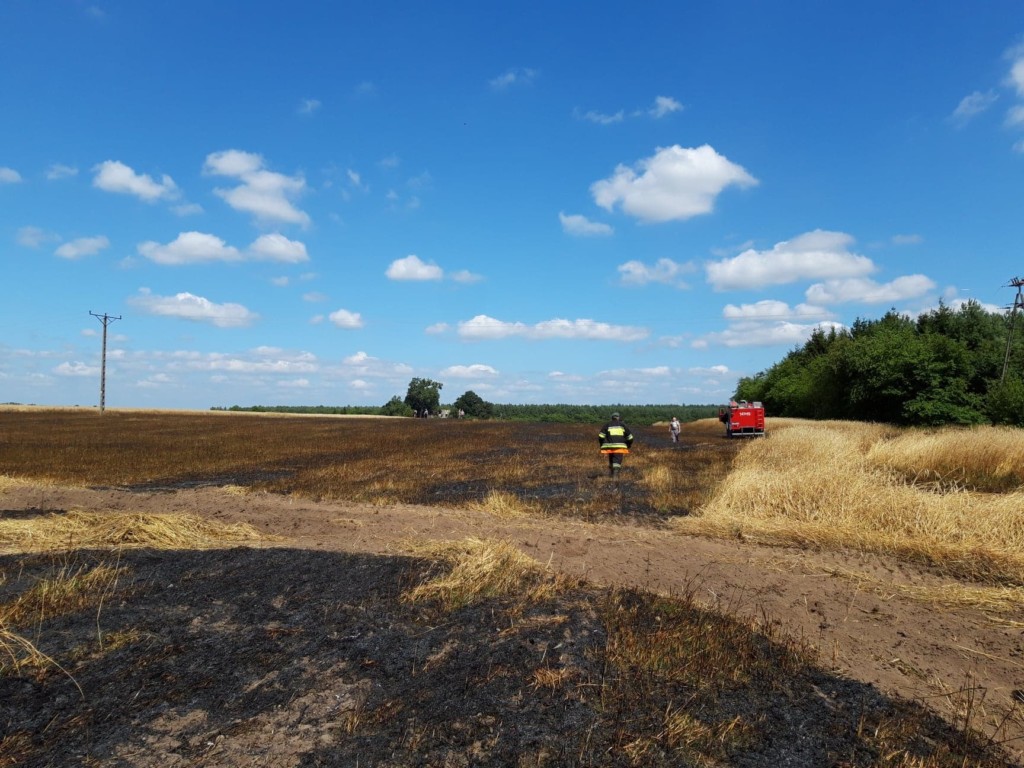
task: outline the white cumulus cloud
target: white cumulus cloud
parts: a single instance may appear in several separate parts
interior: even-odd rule
[[[514,85],[522,85],[531,83],[536,77],[538,73],[535,69],[527,68],[513,68],[489,81],[491,88],[497,90],[504,90]]]
[[[649,110],[649,114],[656,119],[660,119],[666,115],[683,109],[683,105],[674,98],[663,96],[657,96],[653,107]]]
[[[61,376],[76,377],[88,377],[100,375],[100,367],[88,365],[79,361],[74,362],[65,362],[60,364],[53,369],[54,373]]]
[[[855,240],[850,235],[839,232],[816,230],[776,244],[772,249],[764,251],[749,249],[734,257],[708,263],[706,269],[708,282],[717,290],[750,289],[793,282],[803,279],[835,279],[860,277],[875,271],[875,264],[866,257],[853,253],[849,249]]]
[[[809,301],[821,304],[832,304],[854,302],[874,304],[895,302],[920,296],[936,287],[935,282],[921,273],[899,277],[887,283],[881,283],[865,278],[830,280],[810,286],[805,295]]]
[[[347,329],[355,329],[362,328],[364,323],[360,313],[352,312],[345,309],[338,309],[328,315],[328,319],[337,327]]]
[[[645,222],[663,222],[673,220],[683,220],[711,212],[718,195],[729,186],[750,187],[759,182],[741,166],[730,161],[708,145],[695,148],[685,148],[675,145],[667,148],[658,148],[654,156],[642,160],[634,167],[619,165],[611,177],[593,183],[590,189],[596,203],[610,212],[618,204],[624,212]]]
[[[182,366],[187,369],[208,372],[222,372],[240,374],[281,374],[290,375],[316,372],[318,368],[315,356],[310,353],[268,355],[256,350],[252,357],[221,353],[212,353],[187,359]]]
[[[22,176],[14,169],[7,167],[0,166],[0,184],[10,184],[22,182]]]
[[[659,283],[684,288],[688,287],[681,275],[695,271],[695,266],[690,263],[681,264],[667,258],[662,258],[652,265],[648,265],[635,259],[618,266],[622,284],[640,286],[652,283]]]
[[[138,253],[146,258],[159,264],[170,265],[179,265],[218,261],[239,261],[243,257],[236,247],[228,245],[220,238],[210,234],[193,231],[180,233],[174,241],[165,245],[152,241],[143,242],[137,246]]]
[[[79,238],[63,244],[56,249],[55,254],[62,258],[75,259],[85,256],[93,255],[106,248],[110,245],[108,238],[104,236]]]
[[[291,200],[305,191],[306,181],[300,176],[291,176],[267,170],[262,155],[232,149],[208,154],[203,171],[209,175],[216,175],[234,178],[240,182],[238,186],[230,189],[217,188],[213,191],[234,209],[252,214],[262,220],[279,221],[307,226],[310,222],[309,215],[295,206]]]
[[[147,289],[141,289],[139,295],[127,300],[130,304],[151,315],[176,318],[199,322],[205,322],[221,328],[244,327],[251,325],[259,317],[241,304],[231,303],[217,304],[203,297],[186,292],[177,293],[173,296],[161,296],[153,294]]]
[[[457,333],[460,337],[473,340],[519,337],[536,340],[557,339],[576,339],[622,341],[636,341],[646,338],[649,334],[647,329],[639,327],[614,325],[586,319],[569,320],[560,318],[529,325],[519,322],[506,322],[484,315],[478,315],[467,321],[459,321]]]
[[[258,259],[292,264],[306,262],[309,258],[304,243],[290,239],[278,233],[261,235],[249,247],[249,252]]]
[[[588,237],[599,236],[607,236],[613,234],[614,230],[610,225],[604,223],[591,221],[582,215],[576,214],[568,215],[563,212],[559,212],[559,218],[563,231],[568,234],[576,236]]]
[[[405,364],[385,361],[370,355],[364,351],[360,351],[343,359],[340,374],[349,377],[353,376],[369,378],[391,378],[399,376],[405,376],[412,372],[411,367]]]
[[[246,260],[268,261],[293,264],[309,261],[305,245],[299,241],[291,240],[278,233],[261,235],[243,252],[214,235],[195,231],[182,232],[175,240],[165,245],[152,241],[143,242],[137,246],[138,253],[156,263],[171,266],[221,261],[226,262],[236,262]]]
[[[774,300],[764,300],[750,304],[737,305],[729,304],[723,308],[723,317],[731,320],[750,319],[771,319],[808,318],[812,317],[821,318],[831,317],[832,313],[823,307],[806,304],[799,304],[792,308],[785,302]]]
[[[737,322],[724,331],[709,334],[691,344],[695,348],[706,348],[710,343],[730,347],[763,346],[796,346],[804,343],[816,328],[827,332],[832,329],[840,330],[844,327],[839,323],[827,321],[809,324],[781,320],[772,322]]]
[[[404,258],[395,260],[388,268],[385,274],[390,279],[404,281],[417,281],[440,280],[443,276],[443,270],[435,264],[423,262],[417,255],[410,255]]]
[[[462,379],[481,378],[490,378],[498,375],[498,371],[491,366],[483,364],[472,364],[470,365],[456,365],[448,367],[441,371],[441,376],[446,377]]]
[[[136,173],[131,167],[118,161],[108,160],[94,166],[93,186],[108,192],[133,195],[147,202],[177,199],[180,193],[172,178],[164,173],[158,182],[150,175]]]
[[[723,377],[732,374],[728,366],[720,364],[708,367],[696,367],[690,368],[688,372],[695,375]]]

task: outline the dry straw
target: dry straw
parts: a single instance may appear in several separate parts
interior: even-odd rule
[[[84,698],[84,693],[76,680],[56,661],[41,651],[29,640],[11,631],[0,621],[0,678],[9,671],[15,674],[20,674],[23,669],[41,670],[51,667],[58,669],[69,677]]]
[[[539,516],[543,513],[539,505],[525,502],[513,494],[501,491],[490,491],[482,501],[469,505],[469,509],[487,513],[503,519],[512,519]]]
[[[1024,490],[1020,486],[999,495],[971,490],[978,471],[964,459],[982,442],[997,447],[989,456],[987,467],[1000,467],[1004,478],[1017,471],[1016,457],[1024,442],[1024,434],[991,429],[992,440],[986,441],[984,431],[943,430],[922,435],[875,425],[839,422],[791,424],[744,448],[737,457],[734,468],[698,517],[677,521],[681,529],[721,535],[739,535],[757,539],[886,552],[941,565],[951,574],[993,584],[1024,586]],[[955,462],[962,482],[937,487],[932,483],[915,483],[905,468],[916,467],[916,475],[947,474]]]
[[[934,479],[941,485],[951,486],[959,484],[978,490],[1005,491],[1024,490],[1024,436],[1020,429],[1005,427],[977,427],[968,429],[948,429],[933,431],[905,431],[891,439],[873,444],[867,455],[867,460],[876,465],[893,469],[918,482]]]
[[[104,513],[72,511],[65,514],[53,514],[35,518],[0,520],[0,552],[14,553],[62,551],[87,548],[211,549],[230,544],[247,544],[270,539],[248,524],[222,524],[195,516],[182,514]]]
[[[549,575],[541,565],[508,542],[467,538],[456,542],[435,542],[411,545],[415,554],[431,560],[440,560],[448,566],[445,573],[422,583],[406,594],[405,599],[411,602],[423,600],[437,600],[453,609],[487,598],[514,596],[528,601],[544,599],[557,593],[560,581]]]

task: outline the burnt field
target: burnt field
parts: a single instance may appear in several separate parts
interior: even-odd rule
[[[773,424],[767,440],[727,440],[717,420],[685,424],[680,446],[670,443],[667,427],[630,426],[638,438],[619,481],[609,479],[595,439],[600,426],[246,414],[0,410],[0,767],[101,766],[741,766],[981,768],[1021,764],[1021,596],[1014,542],[956,549],[922,539],[915,550],[901,522],[893,534],[865,536],[867,512],[881,498],[886,519],[932,520],[956,532],[989,514],[1003,537],[1015,527],[997,509],[1019,510],[1017,485],[985,468],[1013,464],[1017,433],[903,434],[870,425]],[[917,459],[922,439],[1002,447],[975,472],[961,460]],[[963,471],[948,493],[932,480],[951,461]],[[907,479],[910,467],[932,467],[921,487]],[[942,505],[969,503],[971,515],[952,518]],[[960,490],[965,483],[1006,492]],[[855,524],[836,514],[853,509]]]
[[[601,425],[574,425],[344,417],[340,418],[198,414],[45,411],[0,413],[0,471],[6,475],[97,487],[149,491],[228,486],[334,501],[345,500],[382,505],[399,503],[469,507],[488,506],[592,521],[624,518],[652,526],[695,511],[728,472],[739,441],[726,440],[717,421],[688,424],[678,445],[670,443],[667,426],[631,426],[637,439],[619,484],[607,481],[605,459],[598,452],[596,435]]]

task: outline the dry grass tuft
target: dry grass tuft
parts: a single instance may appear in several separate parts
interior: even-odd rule
[[[110,548],[205,549],[221,547],[227,544],[244,544],[271,539],[247,524],[226,525],[186,514],[98,513],[73,511],[65,514],[55,514],[27,519],[0,520],[0,552],[13,553],[64,551],[87,548],[105,549]]]
[[[677,473],[667,466],[662,464],[651,464],[643,468],[641,482],[645,484],[649,490],[652,502],[656,509],[663,510],[671,509],[676,502],[676,481]]]
[[[873,593],[885,599],[897,595],[920,602],[955,607],[971,607],[994,613],[1005,613],[1018,610],[1024,603],[1024,588],[977,585],[953,582],[930,585],[896,583],[888,579],[878,579],[859,572],[837,569],[828,571],[830,574],[856,583],[859,589]]]
[[[530,603],[551,597],[559,591],[562,581],[553,575],[549,575],[541,565],[506,541],[492,541],[468,538],[457,542],[432,542],[414,546],[414,554],[424,558],[443,562],[448,567],[446,572],[419,585],[404,596],[409,603],[424,600],[440,601],[450,611],[483,599],[514,596]]]
[[[573,676],[572,670],[564,667],[560,668],[540,667],[531,675],[530,684],[533,689],[544,689],[554,691],[564,689]]]
[[[537,516],[543,513],[538,504],[523,501],[513,494],[500,491],[491,491],[481,502],[468,506],[473,510],[488,513],[500,518],[511,519]]]
[[[0,623],[9,626],[20,626],[37,625],[50,618],[63,615],[96,605],[115,590],[118,578],[125,573],[125,569],[114,565],[101,564],[94,566],[83,564],[65,563],[60,566],[53,575],[35,582],[32,587],[11,602],[0,604]]]
[[[0,678],[9,673],[20,674],[24,669],[41,670],[51,667],[60,668],[59,664],[36,648],[30,641],[10,630],[0,620]]]
[[[44,487],[52,484],[51,482],[37,479],[33,480],[5,475],[0,475],[0,493],[25,486]]]
[[[727,722],[711,724],[705,724],[684,710],[669,710],[665,717],[664,730],[659,736],[672,750],[679,750],[692,757],[702,754],[713,754],[722,752],[725,746],[733,746],[750,740],[753,729],[738,716]]]

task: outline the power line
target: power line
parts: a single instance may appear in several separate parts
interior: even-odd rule
[[[121,319],[121,316],[111,316],[105,313],[102,316],[96,313],[90,311],[89,314],[99,319],[103,326],[101,366],[100,399],[99,409],[102,414],[105,410],[105,390],[106,368],[107,330],[109,324],[114,321]]]
[[[1024,293],[1021,292],[1024,287],[1024,279],[1016,277],[1010,280],[1009,285],[1017,288],[1017,293],[1012,307],[1010,312],[1007,344],[1004,359],[1004,363],[1000,381],[1003,382],[1006,376],[1009,364],[1012,343],[1015,330],[1016,315],[1018,309],[1024,310]]]

